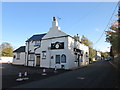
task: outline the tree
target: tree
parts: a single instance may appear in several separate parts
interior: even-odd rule
[[[73,39],[74,38],[76,41],[77,39],[77,35],[74,35]]]
[[[87,46],[92,47],[93,43],[87,38],[83,35],[81,39],[81,42]]]
[[[117,55],[120,54],[120,41],[119,43],[120,39],[118,25],[118,21],[115,21],[110,27],[111,31],[106,31],[106,41],[111,44],[112,48],[111,52],[112,51],[111,53],[113,53],[113,55]]]
[[[89,47],[89,58],[93,58],[96,54],[96,50],[94,50],[92,46],[93,44],[88,38],[83,35],[80,40],[82,43]],[[74,34],[74,39],[77,40],[77,36],[75,35]]]
[[[13,48],[9,43],[5,42],[0,45],[1,52],[1,56],[13,56]]]
[[[109,56],[109,52],[101,52],[100,50],[101,56],[106,57],[108,57]]]
[[[94,50],[92,46],[93,45],[93,41],[92,43],[88,38],[83,35],[81,39],[81,42],[87,46],[89,47],[89,58],[93,58],[96,54],[96,50]]]
[[[92,57],[96,56],[96,50],[91,47],[89,47],[89,58],[94,58]]]

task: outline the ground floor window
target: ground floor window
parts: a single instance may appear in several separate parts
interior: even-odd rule
[[[88,52],[86,52],[86,57],[88,57]]]
[[[80,56],[81,62],[83,62],[83,56]]]
[[[42,51],[42,59],[46,59],[46,51]]]
[[[56,64],[60,64],[60,55],[56,55]]]
[[[17,59],[20,59],[20,53],[17,53]]]
[[[66,63],[66,55],[62,54],[61,57],[61,63]]]
[[[30,54],[30,60],[34,60],[35,56],[34,58],[34,54]]]

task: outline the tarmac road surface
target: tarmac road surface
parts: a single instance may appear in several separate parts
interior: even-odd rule
[[[117,83],[116,85],[117,80],[116,73],[116,69],[108,62],[110,61],[106,61],[102,60],[101,61],[97,61],[92,64],[91,64],[86,67],[79,69],[64,73],[51,77],[41,80],[35,81],[25,84],[20,85],[13,88],[116,88],[117,86],[116,87]]]

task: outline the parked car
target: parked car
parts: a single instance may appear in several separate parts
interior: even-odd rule
[[[105,60],[107,61],[111,60],[111,57],[106,57]]]

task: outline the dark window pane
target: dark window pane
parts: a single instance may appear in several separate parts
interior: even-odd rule
[[[66,63],[66,55],[63,54],[61,57],[61,63]]]
[[[60,55],[56,55],[56,64],[60,64]]]

